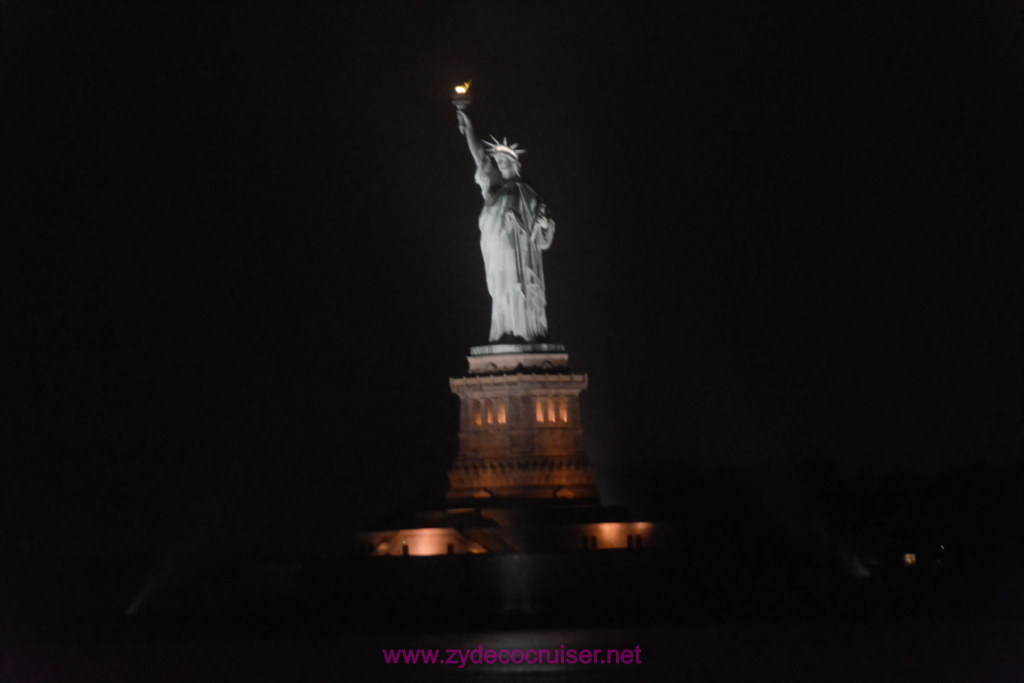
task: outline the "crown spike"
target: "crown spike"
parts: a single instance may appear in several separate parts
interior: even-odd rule
[[[501,154],[505,154],[517,160],[521,154],[525,153],[527,150],[519,148],[518,143],[508,143],[507,138],[503,138],[501,143],[491,134],[491,141],[484,140],[482,141],[488,148],[488,153],[492,155]]]

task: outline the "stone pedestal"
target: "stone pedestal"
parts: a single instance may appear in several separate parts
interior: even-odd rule
[[[597,502],[598,494],[593,469],[582,448],[582,432],[578,396],[587,385],[587,375],[570,373],[565,347],[553,344],[497,344],[471,348],[467,376],[450,379],[451,390],[460,397],[459,455],[448,473],[450,485],[447,497],[449,502],[485,502],[479,499],[569,499]]]

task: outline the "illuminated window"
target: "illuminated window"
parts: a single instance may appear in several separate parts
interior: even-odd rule
[[[486,420],[487,424],[494,424],[494,411],[493,404],[491,400],[485,400],[486,416]]]
[[[481,408],[479,400],[471,400],[471,417],[473,424],[478,425],[482,424]]]
[[[539,423],[558,424],[556,423],[567,424],[569,421],[569,402],[567,397],[545,397],[535,399],[535,409],[536,421]]]
[[[497,424],[506,424],[506,405],[504,400],[498,398],[497,403]]]

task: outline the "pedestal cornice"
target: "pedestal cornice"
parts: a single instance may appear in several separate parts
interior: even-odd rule
[[[568,355],[561,345],[547,344],[503,344],[471,348],[468,363],[470,375],[488,375],[539,372],[545,373],[564,372],[568,371]]]

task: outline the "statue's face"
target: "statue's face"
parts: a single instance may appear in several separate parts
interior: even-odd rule
[[[517,161],[504,154],[496,154],[494,158],[496,164],[503,179],[509,179],[519,176],[519,165]]]

